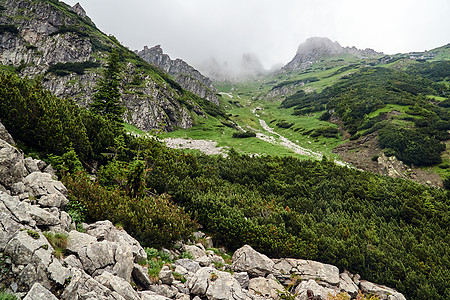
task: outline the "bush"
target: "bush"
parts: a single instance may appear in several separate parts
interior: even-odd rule
[[[155,245],[164,246],[169,246],[172,242],[189,237],[197,228],[197,224],[191,220],[184,210],[172,202],[171,197],[167,195],[163,195],[156,197],[144,196],[137,198],[131,198],[117,188],[108,189],[100,186],[97,182],[93,182],[85,175],[80,173],[75,176],[65,178],[64,182],[70,194],[83,204],[86,208],[87,218],[92,221],[103,220],[109,220],[114,223],[121,223],[129,234],[136,238],[145,246]]]
[[[83,62],[74,62],[58,63],[54,65],[52,65],[48,68],[47,73],[53,73],[58,76],[64,76],[68,75],[72,72],[77,74],[79,75],[83,75],[86,69],[92,68],[96,68],[100,67],[100,63],[95,62],[91,61],[87,61]]]
[[[279,127],[282,128],[286,128],[286,129],[291,127],[295,124],[294,123],[290,123],[284,120],[281,121],[275,124]]]
[[[11,294],[5,291],[0,291],[0,300],[16,300],[19,298],[13,294]]]
[[[319,118],[319,120],[326,121],[328,121],[330,119],[331,115],[332,114],[328,111],[324,112]]]
[[[78,157],[82,160],[94,158],[101,159],[101,153],[106,152],[107,148],[113,145],[114,137],[124,134],[124,130],[116,126],[111,122],[80,107],[72,99],[60,99],[51,94],[48,90],[44,90],[41,83],[37,81],[31,82],[29,80],[3,70],[0,74],[0,118],[7,129],[18,140],[44,154],[51,154],[62,157],[73,149]]]
[[[75,34],[81,37],[86,37],[90,36],[85,32],[84,33],[83,28],[75,26],[69,26],[63,25],[56,31],[50,34],[49,36],[52,36],[60,34],[71,33]]]
[[[244,131],[246,132],[237,132],[233,133],[232,137],[235,138],[243,138],[256,137],[256,133],[248,131]]]
[[[15,25],[0,25],[0,34],[4,34],[5,32],[9,32],[15,35],[19,34],[19,31]]]
[[[419,166],[438,164],[442,162],[441,152],[445,150],[445,144],[442,144],[439,140],[424,134],[417,130],[411,129],[397,128],[393,126],[387,126],[380,130],[378,135],[380,148],[391,148],[397,158],[407,164],[413,164]]]

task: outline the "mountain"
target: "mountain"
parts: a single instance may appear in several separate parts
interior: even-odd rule
[[[349,54],[360,57],[369,57],[381,54],[371,49],[359,50],[354,47],[343,47],[337,42],[332,42],[329,38],[321,37],[312,37],[307,39],[304,43],[300,44],[296,54],[292,60],[283,67],[284,71],[303,70],[310,66],[313,63],[323,58],[345,54]]]
[[[215,93],[217,92],[210,79],[204,76],[197,70],[181,59],[172,60],[169,55],[163,53],[163,51],[160,45],[157,45],[151,48],[144,46],[144,49],[135,53],[149,63],[157,66],[169,74],[175,77],[175,81],[181,85],[181,86],[202,98],[204,98],[213,103],[219,106],[219,99]]]
[[[133,52],[120,44],[114,36],[109,36],[100,31],[86,14],[83,8],[78,4],[72,7],[56,0],[11,0],[2,2],[0,13],[0,63],[2,67],[15,71],[23,76],[38,77],[42,79],[44,86],[58,96],[74,98],[80,105],[88,106],[91,101],[91,97],[96,90],[96,82],[108,55],[114,49],[120,53],[122,70],[120,81],[121,100],[126,109],[123,119],[143,130],[160,129],[170,131],[176,128],[190,128],[195,122],[197,116],[205,117],[205,110],[214,109],[201,98],[185,90],[166,73],[150,65]]]

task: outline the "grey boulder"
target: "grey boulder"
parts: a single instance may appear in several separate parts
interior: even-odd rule
[[[44,299],[49,300],[58,300],[53,294],[39,283],[34,283],[32,287],[27,294],[23,300],[40,300]]]
[[[265,255],[259,253],[250,246],[246,245],[236,251],[233,255],[232,260],[233,260],[232,267],[234,271],[239,272],[243,271],[255,277],[264,276],[272,272],[272,269],[275,263]]]

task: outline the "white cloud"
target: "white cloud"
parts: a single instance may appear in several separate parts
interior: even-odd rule
[[[297,46],[307,38],[313,36],[325,36],[337,41],[344,46],[368,47],[388,53],[420,51],[440,46],[450,42],[450,0],[431,0],[425,1],[409,0],[245,0],[66,0],[65,2],[72,5],[79,1],[93,21],[105,32],[114,35],[128,47],[139,50],[145,45],[152,46],[160,43],[163,49],[174,58],[179,57],[193,64],[214,57],[221,61],[238,61],[243,53],[256,53],[267,68],[278,62],[286,63],[294,56]]]

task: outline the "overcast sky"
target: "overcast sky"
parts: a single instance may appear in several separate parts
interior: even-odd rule
[[[286,63],[292,59],[300,43],[313,36],[328,37],[344,46],[355,46],[360,49],[369,48],[389,54],[404,52],[429,50],[450,43],[450,0],[258,0],[64,0],[69,6],[79,2],[96,25],[105,33],[112,34],[132,50],[141,50],[145,44],[151,47],[158,44],[173,58],[181,58],[194,65],[214,57],[220,62],[240,61],[243,53],[255,53],[267,69],[277,63]]]

